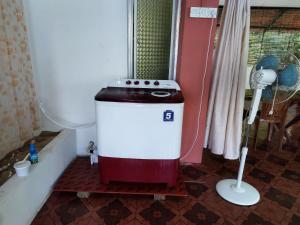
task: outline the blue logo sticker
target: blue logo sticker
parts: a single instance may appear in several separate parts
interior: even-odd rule
[[[164,110],[163,117],[163,121],[168,122],[174,121],[174,112],[171,110],[166,110],[165,112]]]

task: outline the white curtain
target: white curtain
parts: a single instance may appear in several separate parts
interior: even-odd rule
[[[250,0],[227,0],[224,5],[220,28],[218,35],[218,41],[213,68],[213,77],[210,95],[206,128],[205,143],[206,147],[210,149],[215,154],[222,155],[228,159],[237,159],[239,156],[242,131],[242,119],[247,65],[250,22]]]

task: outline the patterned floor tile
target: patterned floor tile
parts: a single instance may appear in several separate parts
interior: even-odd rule
[[[187,225],[183,219],[180,219],[178,220],[173,224],[176,225]]]
[[[187,183],[186,184],[186,188],[189,194],[194,197],[198,197],[204,192],[208,189],[206,186],[200,183],[197,183],[189,182]]]
[[[278,175],[279,174],[280,174],[284,171],[285,167],[275,164],[274,163],[267,160],[263,160],[265,161],[261,161],[254,167],[261,170],[274,176],[274,177]]]
[[[163,206],[163,204],[157,201],[157,202],[152,203],[150,207],[145,209],[140,212],[140,215],[152,225],[164,225],[175,217],[175,215],[172,211],[167,208]]]
[[[53,192],[50,196],[48,200],[47,201],[47,207],[52,209],[62,205],[63,204],[75,199],[76,199],[76,194],[72,193],[71,193]]]
[[[195,205],[184,214],[184,217],[191,222],[195,224],[211,225],[217,222],[217,221],[220,217],[213,212],[207,209],[202,205],[200,203],[196,203]]]
[[[281,166],[285,166],[288,162],[288,160],[284,159],[281,158],[275,155],[271,154],[267,157],[267,160],[271,162]]]
[[[294,213],[300,215],[300,198],[299,197],[300,195],[296,195],[298,196],[297,199],[294,204],[292,210]]]
[[[276,155],[277,156],[284,159],[289,160],[289,161],[294,159],[296,152],[287,151],[284,149],[281,151],[275,151]]]
[[[246,159],[248,164],[254,165],[259,162],[259,158],[258,160],[256,157],[250,155],[246,157],[248,158]]]
[[[235,171],[224,166],[225,167],[220,168],[216,173],[218,175],[224,178],[232,178],[236,177],[237,173],[237,171]]]
[[[217,213],[220,215],[224,218],[229,219],[232,221],[238,221],[240,217],[242,217],[247,214],[248,209],[247,208],[232,204],[220,198],[221,199],[217,200],[212,204],[211,203],[206,205],[204,201],[203,204],[212,211]]]
[[[268,187],[268,184],[261,180],[253,177],[249,175],[244,177],[244,181],[255,187],[258,191],[262,192],[264,190]]]
[[[289,169],[290,170],[299,172],[300,170],[300,163],[299,163],[295,161],[290,161],[286,167],[286,169]]]
[[[295,161],[300,163],[300,154],[297,154],[294,160]]]
[[[37,218],[39,219],[34,220],[31,225],[56,225],[51,218],[50,215],[46,214],[48,215],[42,215]]]
[[[234,224],[227,220],[224,221],[220,224],[225,225],[232,225]]]
[[[250,213],[246,220],[243,223],[243,225],[274,225],[270,222],[265,220],[261,217],[260,217],[257,215],[253,213]]]
[[[80,217],[89,212],[87,208],[85,206],[81,201],[80,199],[75,199],[63,205],[62,205],[55,210],[56,214],[59,216],[61,221],[64,225],[69,223],[75,221],[75,219]]]
[[[276,177],[273,182],[272,187],[277,188],[275,189],[280,190],[285,193],[288,193],[293,196],[296,197],[300,195],[300,184],[296,183],[292,180],[287,179],[281,176],[277,177]],[[292,187],[294,188],[291,188]]]
[[[288,224],[291,225],[299,225],[300,223],[300,216],[296,215],[293,215],[290,223]]]
[[[170,197],[168,197],[164,202],[164,206],[172,210],[176,215],[181,215],[184,211],[185,213],[185,209],[189,207],[193,204],[198,201],[198,199],[191,196],[190,196],[186,198]]]
[[[285,170],[282,175],[284,177],[290,180],[294,181],[298,183],[300,183],[300,173],[293,171],[289,170]]]
[[[288,210],[283,207],[279,207],[271,201],[270,200],[266,200],[258,204],[256,212],[257,212],[257,214],[263,218],[268,219],[266,220],[274,222],[274,224],[280,224],[283,219],[288,211]]]
[[[293,153],[297,152],[298,148],[296,147],[291,147],[285,144],[282,146],[282,150],[285,151],[287,151]]]
[[[250,173],[249,175],[266,183],[270,183],[274,178],[274,175],[271,174],[267,172],[261,170],[257,168],[254,168]]]
[[[183,169],[183,174],[188,177],[194,180],[195,180],[201,177],[202,176],[206,175],[206,172],[202,171],[199,169],[195,167],[191,166],[184,166]]]
[[[107,225],[116,225],[120,223],[121,221],[121,220],[125,219],[131,215],[131,213],[129,209],[123,205],[123,204],[120,200],[116,199],[107,205],[99,209],[97,213],[104,220]]]
[[[88,214],[87,214],[83,216],[76,220],[77,221],[73,224],[80,225],[104,225],[105,223],[106,222],[102,221],[98,218],[97,218],[90,213]]]
[[[94,209],[97,210],[104,205],[108,204],[112,200],[112,196],[111,195],[107,195],[96,193],[93,194],[92,193],[88,199],[85,200],[87,200],[87,204]]]
[[[296,198],[286,193],[284,193],[281,191],[271,187],[267,193],[266,192],[265,197],[280,204],[280,205],[289,209],[291,209],[293,205],[296,200]]]
[[[44,215],[48,213],[49,211],[49,207],[47,205],[46,203],[45,206],[44,204],[38,213],[37,216],[39,217]]]

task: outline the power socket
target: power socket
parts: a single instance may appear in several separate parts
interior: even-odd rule
[[[193,18],[216,18],[217,16],[217,8],[200,7],[191,7],[190,10],[190,17]]]

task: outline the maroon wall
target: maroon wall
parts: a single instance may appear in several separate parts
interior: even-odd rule
[[[181,86],[185,99],[185,107],[184,112],[181,156],[186,156],[181,160],[184,162],[200,163],[202,159],[203,144],[204,140],[206,116],[207,112],[207,106],[209,94],[209,88],[211,80],[212,64],[212,56],[215,33],[216,19],[213,19],[213,30],[212,30],[210,47],[209,45],[209,36],[212,20],[212,19],[194,18],[189,18],[190,7],[212,7],[217,8],[219,1],[217,0],[182,0],[181,15],[178,58],[177,69],[177,81]],[[205,67],[208,49],[209,50],[204,92],[201,111],[199,131],[197,140],[192,151],[188,155],[187,152],[191,147],[196,136],[197,124],[199,108],[201,98],[203,78],[205,71]]]

